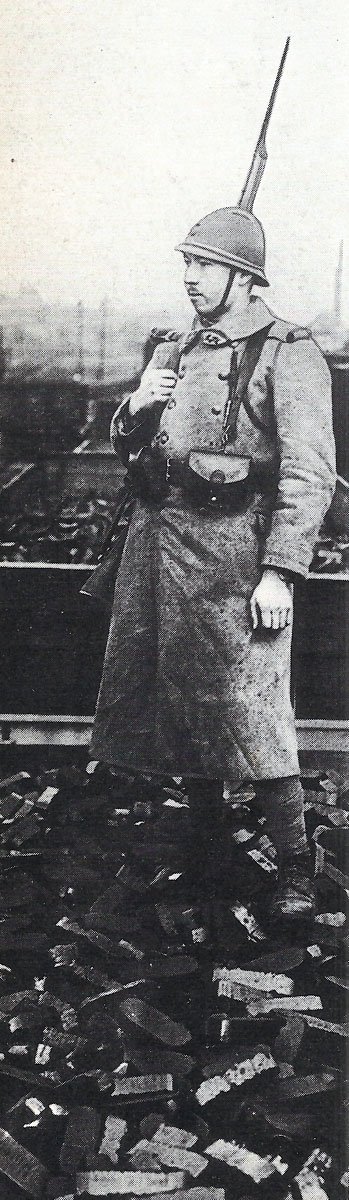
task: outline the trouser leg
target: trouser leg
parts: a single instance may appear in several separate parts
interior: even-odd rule
[[[209,836],[214,833],[217,821],[220,822],[222,814],[223,796],[223,781],[216,779],[192,778],[187,781],[187,786],[190,814],[190,820],[192,828]]]
[[[307,851],[307,843],[304,814],[304,795],[299,775],[277,779],[264,780],[254,786],[261,803],[267,824],[268,833],[276,848],[280,862],[290,857]]]
[[[256,787],[256,792],[261,801],[266,818],[268,832],[277,850],[279,870],[279,884],[277,894],[271,905],[271,913],[275,918],[290,921],[307,920],[313,916],[315,908],[315,897],[309,850],[307,844],[304,814],[304,798],[299,776],[295,776],[282,779],[264,781]]]
[[[204,880],[212,879],[216,873],[221,841],[221,835],[223,804],[223,781],[217,779],[191,778],[186,781],[188,794],[191,836],[189,850],[191,871]]]

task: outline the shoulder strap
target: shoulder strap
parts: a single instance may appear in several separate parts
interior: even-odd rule
[[[263,348],[274,322],[271,322],[268,326],[258,331],[248,339],[243,353],[235,388],[225,419],[223,431],[223,440],[224,446],[235,437],[237,420],[242,403],[253,424],[258,428],[264,431],[265,427],[251,407],[247,397],[248,386],[258,362]]]
[[[153,327],[150,332],[150,340],[156,345],[162,342],[178,342],[181,336],[179,332],[176,330],[164,328]]]

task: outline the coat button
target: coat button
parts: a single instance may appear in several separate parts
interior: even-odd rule
[[[176,400],[173,398],[171,398],[168,403],[167,407],[169,410],[175,407],[176,405]]]
[[[166,444],[169,439],[169,435],[165,430],[161,435],[160,440],[160,444],[162,445]]]
[[[184,377],[185,373],[185,366],[183,365],[182,367],[181,365],[178,371],[178,378],[182,379]]]
[[[220,408],[213,406],[211,410],[212,414],[217,416],[221,415],[221,408]]]

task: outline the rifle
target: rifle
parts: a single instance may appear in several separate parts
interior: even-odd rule
[[[274,84],[251,164],[238,204],[239,208],[252,212],[254,202],[265,168],[268,156],[266,146],[266,136],[276,96],[283,70],[290,42],[290,38],[288,36],[284,49]]]

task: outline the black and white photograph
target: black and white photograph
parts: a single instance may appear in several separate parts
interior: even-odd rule
[[[349,1196],[348,1116],[349,682],[349,15],[344,0],[184,0],[3,0],[1,19],[0,434],[0,1200],[73,1200],[93,1196],[139,1200],[345,1200]]]

